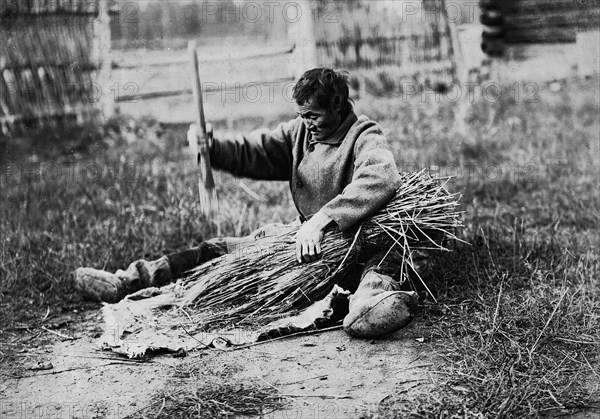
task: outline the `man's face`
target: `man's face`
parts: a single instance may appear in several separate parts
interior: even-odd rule
[[[295,111],[303,120],[312,136],[314,140],[323,140],[330,136],[339,126],[341,123],[341,115],[339,111],[334,109],[324,109],[314,104],[314,101],[311,97],[311,99],[302,104],[295,104]]]

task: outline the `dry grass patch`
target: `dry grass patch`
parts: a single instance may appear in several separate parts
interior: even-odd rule
[[[256,383],[202,383],[188,384],[183,388],[171,388],[160,393],[155,396],[160,403],[155,403],[153,407],[154,411],[143,416],[150,418],[204,418],[208,419],[247,416],[258,416],[265,415],[284,406],[283,399],[278,395],[276,390],[270,387],[262,386]]]
[[[235,377],[241,367],[234,363],[218,363],[211,367],[201,366],[192,358],[186,362],[176,367],[167,387],[154,395],[155,402],[135,413],[134,417],[151,418],[204,418],[208,419],[217,418],[226,418],[246,416],[264,416],[275,410],[284,408],[286,404],[284,399],[275,388],[257,380],[240,379]]]

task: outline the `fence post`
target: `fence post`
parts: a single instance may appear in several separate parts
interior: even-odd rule
[[[171,26],[170,15],[170,9],[171,5],[169,0],[161,0],[161,19],[162,49],[164,50],[171,46],[171,41],[173,37],[173,31]]]
[[[457,108],[455,114],[455,121],[458,130],[462,135],[466,135],[468,129],[466,121],[467,114],[470,106],[468,91],[465,95],[465,89],[469,88],[466,83],[468,79],[469,70],[466,64],[463,50],[458,33],[456,22],[449,18],[448,12],[446,8],[446,1],[442,0],[442,13],[443,19],[446,23],[448,31],[451,48],[451,60],[455,75],[456,80],[459,84],[462,94],[457,104]]]
[[[288,38],[293,41],[295,46],[292,61],[294,77],[297,79],[307,70],[317,66],[317,52],[315,36],[314,17],[311,6],[310,0],[300,0],[295,2],[287,2],[284,6],[284,17],[288,24]]]
[[[598,53],[600,42],[600,28],[595,18],[600,13],[600,9],[597,3],[592,7],[592,1],[585,2],[583,0],[579,6],[576,31],[576,63],[579,77],[586,77],[600,72],[600,61]]]
[[[98,0],[98,15],[93,24],[93,41],[92,52],[93,62],[98,66],[95,77],[96,88],[99,88],[99,101],[96,105],[104,119],[109,118],[114,114],[114,108],[115,104],[109,91],[109,84],[111,76],[112,61],[111,56],[110,13],[109,0]]]

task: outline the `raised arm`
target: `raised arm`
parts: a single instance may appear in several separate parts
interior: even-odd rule
[[[297,119],[288,122],[279,124],[274,130],[256,130],[246,135],[239,135],[232,137],[215,138],[210,149],[210,155],[211,163],[214,168],[225,170],[237,176],[266,180],[289,180],[292,166],[292,146],[293,130],[296,129]]]

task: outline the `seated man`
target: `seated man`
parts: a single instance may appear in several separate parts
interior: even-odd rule
[[[296,256],[299,263],[315,261],[321,254],[321,244],[325,229],[336,227],[345,232],[380,209],[394,196],[400,182],[397,166],[380,127],[365,116],[356,117],[349,97],[348,80],[345,74],[326,68],[315,68],[304,73],[292,91],[298,118],[281,124],[273,131],[256,131],[235,139],[212,139],[209,145],[212,166],[236,175],[257,179],[288,181],[301,224],[296,236]],[[396,254],[383,252],[366,258],[356,267],[361,269],[354,281],[348,280],[346,286],[355,293],[349,299],[349,313],[344,320],[344,329],[353,336],[372,337],[396,331],[410,321],[416,301],[414,294],[399,290],[406,278],[400,278],[400,257]],[[120,270],[113,274],[81,267],[76,273],[76,284],[86,297],[93,299],[114,302],[133,292],[145,287],[163,285],[179,277],[185,272],[210,259],[232,251],[234,246],[254,239],[256,235],[275,234],[287,226],[269,225],[245,238],[230,238],[212,239],[195,248],[163,257],[151,263],[143,260],[132,263],[125,271]],[[370,315],[376,322],[367,328],[355,326],[355,319],[363,315]],[[188,134],[191,140],[197,141],[196,127],[192,125]]]

